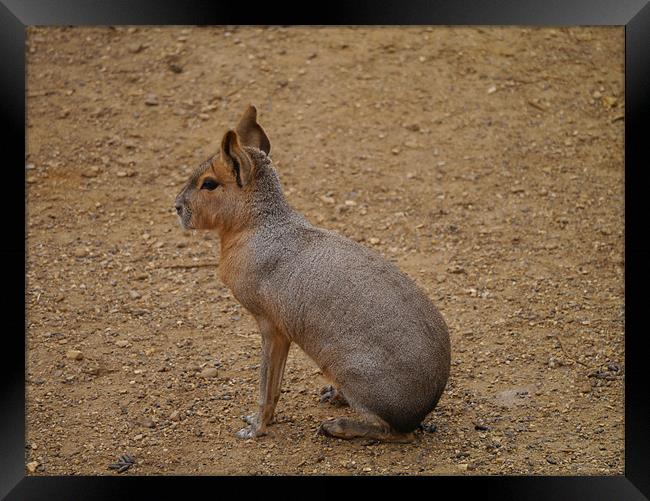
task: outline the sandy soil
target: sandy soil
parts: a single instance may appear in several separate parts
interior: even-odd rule
[[[27,284],[27,472],[40,475],[116,474],[106,467],[124,453],[137,461],[125,474],[622,474],[624,469],[624,186],[623,182],[624,28],[523,29],[519,28],[119,28],[31,28],[28,33]],[[368,444],[327,439],[314,433],[323,419],[352,412],[318,402],[323,379],[315,364],[294,345],[290,353],[275,425],[267,437],[243,442],[233,436],[257,402],[260,339],[254,321],[217,279],[218,241],[214,234],[180,230],[171,204],[192,169],[217,149],[224,130],[231,127],[249,102],[255,103],[273,145],[273,157],[290,203],[315,223],[373,247],[416,280],[438,306],[451,329],[452,371],[444,396],[425,422],[437,429],[419,433],[414,444]]]

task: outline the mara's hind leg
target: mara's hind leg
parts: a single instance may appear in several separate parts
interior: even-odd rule
[[[333,386],[329,385],[322,388],[320,392],[320,402],[322,403],[327,402],[332,405],[338,407],[348,406],[349,405],[344,395],[338,390]]]
[[[322,423],[319,429],[319,433],[326,436],[345,439],[363,438],[387,442],[410,443],[415,439],[414,433],[401,433],[391,429],[389,425],[379,418],[375,416],[368,416],[368,420],[363,421],[346,418],[338,418],[329,420]]]

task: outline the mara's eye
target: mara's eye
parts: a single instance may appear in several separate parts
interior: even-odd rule
[[[210,191],[211,191],[218,187],[219,185],[217,181],[213,179],[209,178],[208,178],[203,181],[203,182],[201,189],[206,189]]]

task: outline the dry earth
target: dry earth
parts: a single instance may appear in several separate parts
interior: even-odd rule
[[[116,474],[106,467],[124,453],[137,460],[126,474],[622,474],[624,467],[624,186],[623,182],[624,28],[299,28],[187,27],[41,28],[28,30],[27,287],[27,472],[41,475]],[[251,101],[274,145],[272,154],[289,201],[315,224],[338,231],[375,249],[414,278],[438,306],[451,328],[453,365],[446,393],[426,421],[438,429],[419,433],[414,444],[368,444],[328,439],[314,434],[321,420],[350,412],[318,403],[319,390],[324,382],[315,364],[294,345],[290,353],[275,425],[267,437],[243,442],[233,436],[256,403],[260,340],[254,321],[217,279],[218,242],[214,234],[181,231],[171,205],[191,169],[217,149],[222,135]]]

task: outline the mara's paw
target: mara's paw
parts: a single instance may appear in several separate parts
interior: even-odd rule
[[[384,426],[373,423],[352,420],[347,418],[337,418],[325,421],[321,424],[318,430],[319,434],[329,437],[344,439],[364,438],[368,440],[384,442],[411,443],[414,439],[414,433],[396,433]]]
[[[341,434],[343,433],[343,429],[340,419],[331,419],[326,421],[322,422],[317,431],[317,434],[323,435],[329,437],[341,438]]]
[[[241,416],[243,421],[247,424],[253,426],[257,424],[257,415],[255,414],[248,414],[250,415]]]
[[[237,438],[246,439],[254,438],[266,435],[266,431],[262,431],[252,424],[238,431],[235,435]]]
[[[337,407],[341,407],[349,405],[342,393],[332,386],[326,386],[321,389],[320,394],[320,403],[328,403],[332,405]]]

